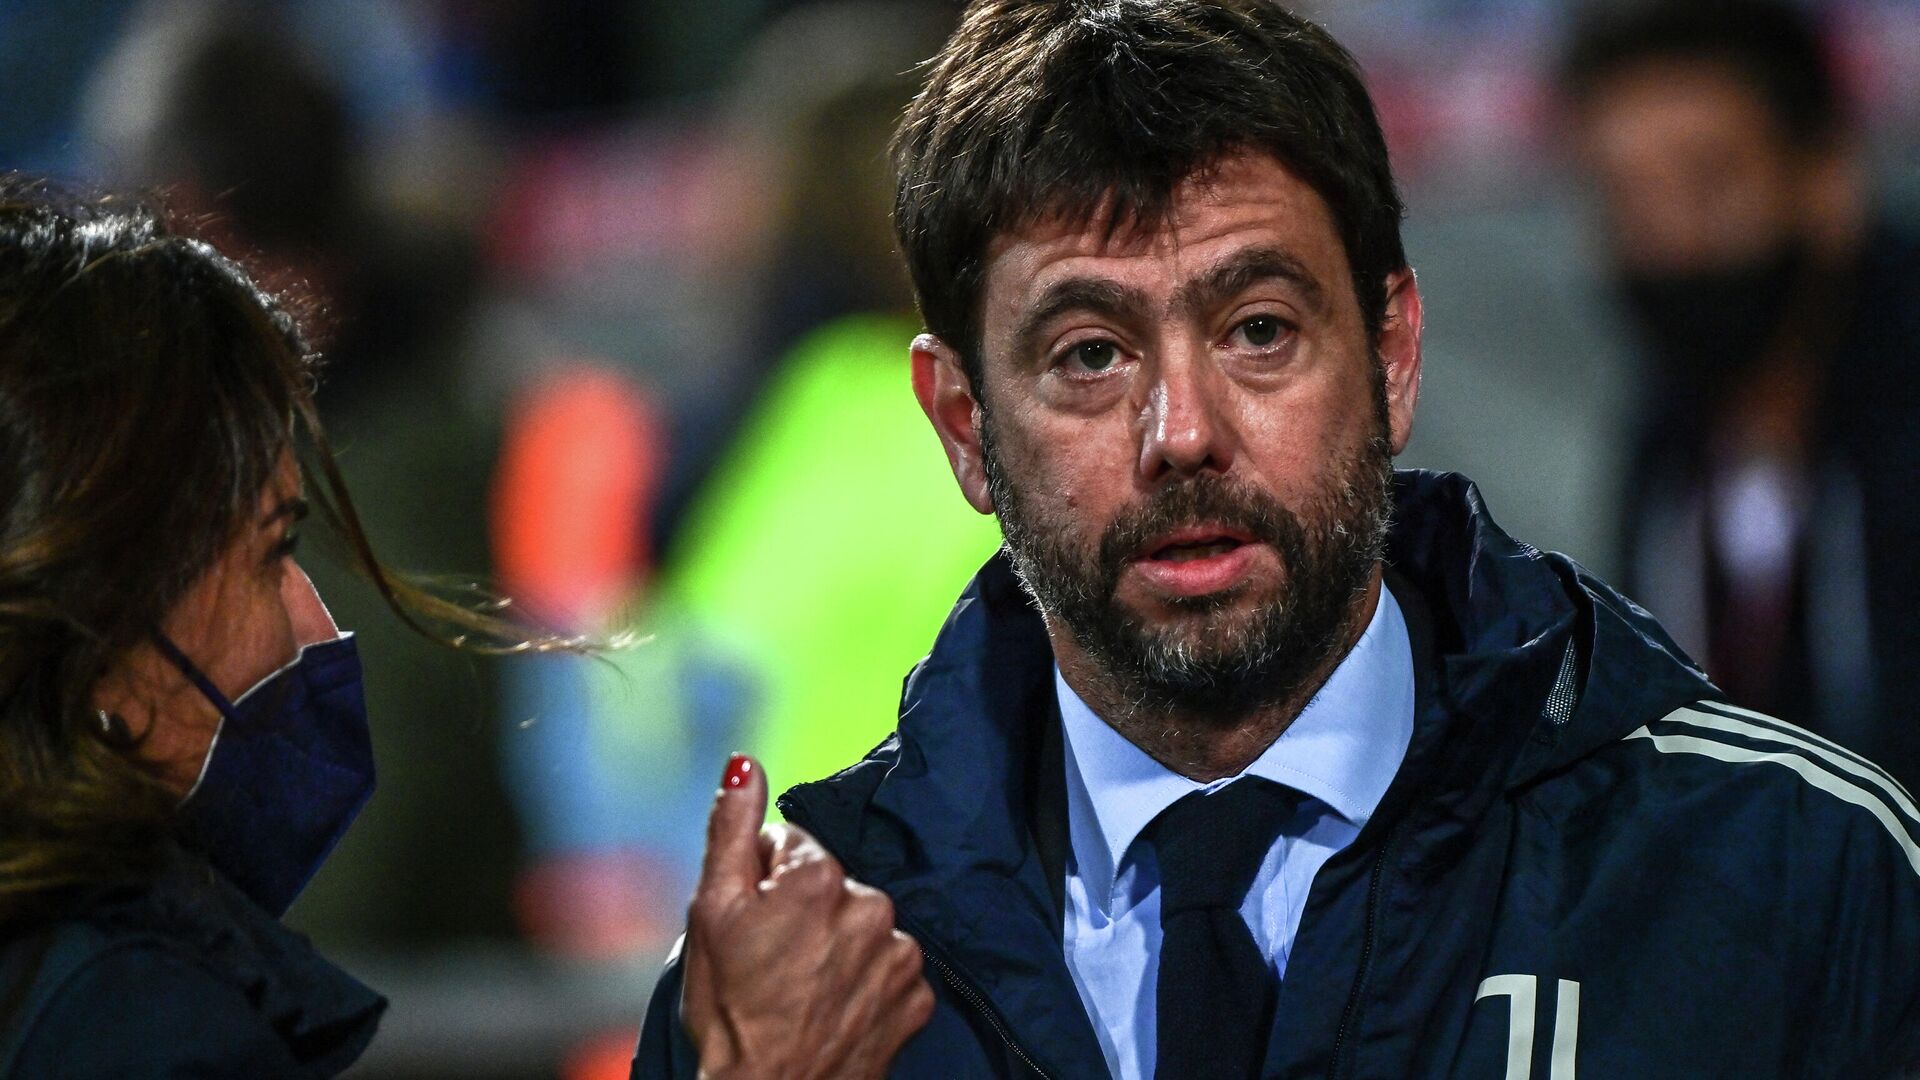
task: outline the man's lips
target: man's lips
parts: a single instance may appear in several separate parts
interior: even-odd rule
[[[1140,548],[1141,553],[1131,560],[1129,565],[1160,591],[1181,596],[1201,596],[1235,586],[1251,571],[1257,551],[1263,546],[1244,530],[1210,525],[1193,525],[1155,536]]]
[[[1206,555],[1223,553],[1233,548],[1253,542],[1252,534],[1240,529],[1202,524],[1183,527],[1154,537],[1141,546],[1136,559],[1183,561]]]

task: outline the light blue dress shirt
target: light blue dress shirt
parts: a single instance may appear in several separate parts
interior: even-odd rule
[[[1203,785],[1169,770],[1100,720],[1055,670],[1056,687],[1062,717],[1070,847],[1066,870],[1064,956],[1115,1078],[1130,1080],[1152,1078],[1156,1054],[1155,1004],[1161,933],[1157,863],[1150,842],[1135,840],[1165,808],[1194,790],[1214,791],[1239,777]],[[1258,945],[1283,977],[1309,888],[1321,865],[1352,841],[1376,808],[1404,758],[1413,730],[1414,690],[1411,648],[1403,613],[1385,588],[1365,633],[1300,715],[1240,776],[1261,776],[1307,796],[1266,858],[1240,910]]]

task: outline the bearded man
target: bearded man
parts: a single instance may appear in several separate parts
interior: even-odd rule
[[[911,344],[913,386],[969,503],[1000,518],[1006,548],[976,577],[904,691],[897,732],[862,762],[780,799],[787,818],[819,839],[847,875],[890,896],[897,926],[922,948],[937,1004],[887,1074],[904,1077],[1474,1077],[1878,1075],[1920,1058],[1920,815],[1899,785],[1848,752],[1775,720],[1730,707],[1651,619],[1572,562],[1507,538],[1461,477],[1390,471],[1411,433],[1419,385],[1422,300],[1398,238],[1401,212],[1378,123],[1353,59],[1319,28],[1264,0],[982,0],[968,9],[899,131],[896,223],[928,331]],[[683,1023],[679,960],[656,992],[635,1075],[695,1076],[709,1029]],[[685,969],[708,971],[726,948],[695,901]]]

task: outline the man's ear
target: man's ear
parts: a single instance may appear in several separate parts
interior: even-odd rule
[[[1404,450],[1411,437],[1419,389],[1422,359],[1421,349],[1422,305],[1414,273],[1410,267],[1403,267],[1387,276],[1385,313],[1375,344],[1384,372],[1391,450],[1396,456]]]
[[[943,445],[952,471],[967,501],[981,514],[992,514],[993,506],[988,490],[980,432],[981,412],[958,352],[943,340],[928,333],[916,336],[911,347],[912,381],[915,395]]]

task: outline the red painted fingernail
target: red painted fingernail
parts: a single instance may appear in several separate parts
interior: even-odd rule
[[[754,768],[754,760],[743,754],[735,753],[730,758],[722,779],[722,787],[728,789],[738,788],[745,785]]]

